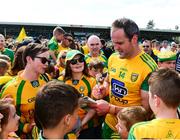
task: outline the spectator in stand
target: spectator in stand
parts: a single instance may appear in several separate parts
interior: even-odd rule
[[[160,52],[158,55],[158,65],[160,68],[164,67],[162,68],[167,68],[175,70],[176,62],[176,57],[177,59],[176,55],[177,54],[171,51],[167,51],[163,52]]]
[[[177,109],[180,103],[180,75],[176,72],[173,70],[169,69],[165,68],[167,69],[160,69],[152,73],[149,80],[150,91],[149,92],[149,103],[151,108],[154,113],[156,118],[150,121],[146,122],[141,122],[136,124],[131,127],[129,134],[128,139],[180,139],[180,120],[177,115]]]
[[[2,54],[6,55],[10,58],[11,64],[13,63],[14,59],[14,52],[12,50],[5,47],[5,38],[1,33],[0,36],[0,54]]]

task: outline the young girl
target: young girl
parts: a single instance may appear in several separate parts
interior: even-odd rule
[[[14,106],[14,105],[11,104],[6,102],[1,102],[0,107],[0,114],[4,115],[3,116],[3,118],[1,120],[1,129],[2,127],[0,134],[0,139],[18,139],[18,136],[14,132],[18,130],[19,122],[20,117],[16,114],[16,110]]]
[[[57,59],[55,68],[59,70],[59,76],[64,75],[65,67],[65,61],[67,50],[63,50],[58,54],[58,58]]]
[[[68,51],[66,55],[66,60],[65,75],[58,78],[61,80],[70,85],[74,87],[80,92],[82,96],[87,96],[91,97],[91,93],[92,89],[96,84],[96,80],[88,74],[88,69],[86,65],[86,63],[84,59],[84,56],[80,51],[76,50],[70,50],[72,51]],[[95,135],[94,131],[94,127],[96,124],[94,126],[90,126],[90,122],[92,124],[92,119],[95,114],[96,113],[94,109],[89,108],[89,106],[84,106],[79,109],[79,116],[82,122],[83,131],[80,132],[80,138],[93,138],[93,135]],[[90,127],[88,127],[89,125]]]

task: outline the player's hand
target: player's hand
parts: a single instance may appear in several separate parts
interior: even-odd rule
[[[98,115],[101,116],[107,114],[109,111],[110,105],[107,101],[103,100],[98,100],[96,101],[97,103],[95,108]]]

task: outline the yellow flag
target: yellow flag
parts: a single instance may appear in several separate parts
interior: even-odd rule
[[[24,41],[22,40],[25,39],[27,36],[24,28],[23,26],[22,28],[16,40],[16,41],[20,42]]]

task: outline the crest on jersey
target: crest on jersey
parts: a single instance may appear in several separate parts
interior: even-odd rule
[[[86,89],[85,88],[84,86],[80,86],[79,91],[82,92]]]
[[[35,87],[39,87],[39,85],[40,85],[38,80],[33,80],[35,81],[31,81],[31,85],[35,88]]]
[[[131,81],[134,82],[138,79],[139,74],[133,73],[131,75]]]

